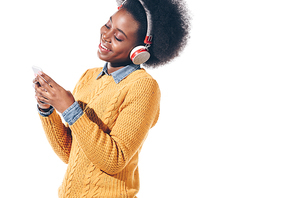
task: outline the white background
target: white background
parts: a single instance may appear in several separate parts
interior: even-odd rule
[[[296,100],[295,88],[296,60],[296,15],[294,1],[283,0],[197,1],[189,0],[188,4],[193,15],[191,37],[189,44],[181,56],[171,63],[161,68],[148,71],[159,83],[162,92],[161,107],[161,114],[158,124],[151,130],[140,157],[140,169],[141,187],[138,198],[163,197],[233,198],[256,197],[283,197],[288,198],[296,196],[296,146],[295,142]],[[35,0],[12,0],[0,2],[0,91],[1,96],[0,169],[0,197],[11,198],[20,197],[41,198],[57,198],[57,189],[61,183],[67,166],[56,156],[47,141],[37,114],[32,83],[33,78],[32,65],[38,65],[57,82],[68,90],[72,90],[85,69],[103,66],[103,62],[97,58],[96,53],[99,42],[99,29],[116,10],[115,0],[110,1],[88,0],[84,1],[56,0],[47,1]]]

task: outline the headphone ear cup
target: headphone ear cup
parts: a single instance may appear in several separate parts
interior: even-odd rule
[[[147,48],[144,46],[138,46],[136,47],[132,50],[130,54],[130,58],[134,64],[138,65],[141,64],[145,63],[150,57],[150,53],[149,53]]]

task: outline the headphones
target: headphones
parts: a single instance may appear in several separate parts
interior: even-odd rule
[[[142,0],[138,0],[142,5],[145,11],[147,19],[147,31],[146,36],[144,42],[146,45],[144,46],[142,45],[134,47],[130,54],[130,58],[134,64],[139,65],[144,63],[150,58],[150,54],[148,50],[148,49],[152,43],[152,21],[150,12],[146,7],[143,1]],[[125,0],[118,8],[118,10],[120,10],[125,2],[127,1]]]

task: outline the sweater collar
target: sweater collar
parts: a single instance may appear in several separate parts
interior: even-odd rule
[[[111,76],[112,76],[114,80],[116,83],[117,85],[120,82],[130,74],[135,71],[139,69],[140,69],[140,65],[130,64],[116,71],[111,73],[112,74],[108,74],[107,69],[107,64],[106,62],[103,68],[103,69],[97,77],[96,79],[98,79],[102,76],[106,74],[106,75]]]

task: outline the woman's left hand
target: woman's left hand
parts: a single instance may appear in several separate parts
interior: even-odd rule
[[[62,113],[72,105],[75,101],[75,100],[71,92],[66,90],[49,77],[49,76],[42,72],[40,72],[36,77],[34,80],[35,85],[36,99],[39,101],[47,103],[54,107],[58,112]],[[38,81],[40,85],[39,86],[36,82]]]

